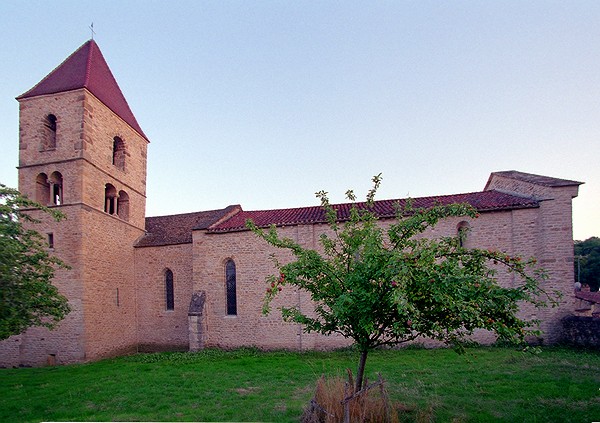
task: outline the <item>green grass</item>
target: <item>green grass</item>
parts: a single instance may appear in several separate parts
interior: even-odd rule
[[[359,355],[353,351],[292,353],[288,352],[262,352],[248,349],[228,352],[208,350],[197,353],[143,354],[82,365],[40,368],[0,369],[0,422],[69,421],[260,421],[293,422],[298,420],[304,406],[312,396],[316,381],[321,374],[342,375],[346,368],[355,368]],[[405,420],[479,422],[503,421],[518,422],[581,422],[600,421],[600,352],[559,349],[545,349],[537,356],[507,348],[476,348],[461,356],[450,350],[407,349],[396,351],[375,351],[367,361],[367,375],[374,380],[379,371],[387,382],[391,398],[414,408]]]

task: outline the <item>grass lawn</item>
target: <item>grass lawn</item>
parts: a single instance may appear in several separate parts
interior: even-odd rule
[[[0,422],[69,421],[254,421],[293,422],[298,420],[304,406],[312,397],[315,384],[321,374],[342,375],[347,367],[355,370],[359,354],[352,350],[327,353],[260,352],[253,350],[229,351],[206,350],[198,353],[143,354],[82,365],[40,368],[0,369]],[[378,371],[386,379],[391,398],[415,409],[405,420],[479,422],[503,421],[518,422],[583,422],[600,421],[600,352],[563,349],[543,349],[540,354],[534,355],[507,348],[476,348],[461,356],[450,350],[407,349],[396,351],[377,351],[370,354],[367,363],[367,375],[374,380]]]

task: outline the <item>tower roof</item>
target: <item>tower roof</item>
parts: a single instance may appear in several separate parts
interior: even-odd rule
[[[18,97],[17,100],[43,95],[52,94],[85,88],[128,124],[143,137],[148,140],[138,123],[119,87],[95,40],[89,40],[80,47],[36,85],[28,91]]]

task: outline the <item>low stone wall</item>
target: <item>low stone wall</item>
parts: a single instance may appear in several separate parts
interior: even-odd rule
[[[563,343],[570,345],[577,346],[600,348],[600,318],[596,317],[582,316],[568,316],[562,319],[563,329]]]

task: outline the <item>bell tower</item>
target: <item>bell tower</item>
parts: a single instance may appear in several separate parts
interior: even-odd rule
[[[54,332],[39,328],[30,329],[18,338],[20,364],[40,365],[47,360],[62,363],[82,361],[134,351],[137,347],[135,301],[135,282],[133,244],[144,233],[145,221],[147,138],[136,120],[96,42],[90,39],[34,87],[17,98],[20,108],[19,157],[19,190],[30,198],[61,211],[67,219],[57,223],[38,213],[43,222],[34,229],[47,234],[55,254],[68,264],[72,269],[57,271],[54,283],[69,300],[73,310]]]

